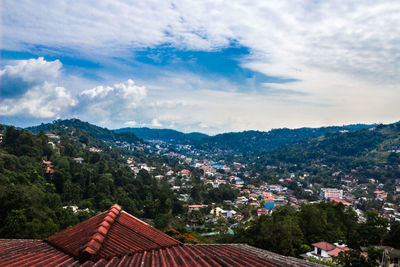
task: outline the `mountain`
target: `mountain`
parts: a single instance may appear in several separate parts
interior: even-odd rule
[[[290,129],[286,128],[278,129],[274,129],[267,132],[259,131],[252,131],[236,132],[219,134],[215,136],[207,137],[200,140],[197,143],[198,147],[206,150],[211,149],[215,149],[247,154],[249,153],[270,151],[283,146],[293,144],[306,139],[319,137],[334,132],[347,131],[351,132],[356,130],[374,127],[376,125],[355,124],[357,125],[335,126],[315,128],[308,128]]]
[[[125,141],[129,143],[137,143],[141,141],[139,137],[137,137],[134,133],[130,132],[125,132],[117,133],[106,128],[104,128],[73,118],[74,119],[60,120],[56,120],[52,123],[42,124],[37,126],[27,127],[26,129],[36,134],[40,131],[56,131],[65,130],[69,128],[73,128],[83,130],[87,132],[96,138],[100,139],[104,141]]]
[[[160,140],[168,142],[172,142],[183,143],[187,142],[198,141],[209,136],[205,134],[196,132],[186,134],[175,130],[169,129],[153,129],[145,127],[141,128],[123,128],[114,130],[114,132],[119,133],[126,133],[130,132],[133,133],[143,140]]]

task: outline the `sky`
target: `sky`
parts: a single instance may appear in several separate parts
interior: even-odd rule
[[[23,127],[59,119],[76,118],[107,128],[136,127],[170,128],[185,132],[195,131],[210,134],[233,131],[310,127],[359,123],[390,123],[400,119],[400,1],[382,0],[378,1],[362,0],[324,0],[238,1],[234,0],[190,1],[148,0],[144,1],[88,0],[84,1],[4,0],[0,4],[1,15],[0,108],[0,122]]]

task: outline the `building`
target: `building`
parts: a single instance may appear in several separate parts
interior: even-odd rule
[[[334,197],[337,198],[343,198],[343,190],[338,189],[334,188],[322,188],[320,194],[321,198],[326,199]]]
[[[338,256],[340,252],[343,252],[351,249],[346,246],[347,245],[340,245],[336,243],[334,245],[324,241],[312,244],[314,248],[314,250],[305,254],[306,257],[311,257],[329,260],[333,257],[334,257]]]
[[[380,266],[387,267],[399,267],[400,265],[400,250],[390,247],[384,247],[384,251],[382,259],[382,262]]]
[[[0,266],[132,266],[251,266],[264,266],[268,267],[285,266],[322,266],[320,265],[289,257],[282,256],[265,250],[259,249],[243,244],[214,244],[200,245],[184,244],[124,211],[117,205],[113,205],[110,209],[91,218],[43,240],[21,239],[0,239]]]

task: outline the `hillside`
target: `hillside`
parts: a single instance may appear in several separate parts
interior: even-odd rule
[[[97,128],[98,135],[109,132],[78,121],[73,124],[66,121],[68,127],[60,122],[46,125],[42,125],[41,129],[57,129],[51,139],[41,131],[36,135],[24,129],[18,130],[12,126],[8,126],[2,133],[3,139],[0,145],[0,236],[10,238],[43,238],[68,227],[91,216],[115,203],[120,203],[128,211],[137,216],[154,220],[157,227],[164,227],[177,214],[182,213],[182,206],[166,182],[157,180],[146,171],[139,171],[136,175],[127,164],[127,155],[133,161],[154,166],[154,174],[160,171],[166,161],[162,158],[151,154],[127,151],[107,145],[103,140],[95,138],[87,132]],[[80,124],[86,126],[85,131],[74,127]],[[169,163],[173,166],[178,163],[170,158]],[[79,213],[73,210],[73,206],[79,207]],[[88,148],[96,145],[96,152]]]
[[[355,131],[361,129],[374,127],[373,125],[356,124],[358,125],[336,126],[316,128],[309,128],[289,129],[285,128],[279,129],[274,129],[267,132],[259,131],[248,131],[233,133],[218,134],[218,135],[201,139],[197,144],[198,147],[207,150],[213,150],[217,149],[222,150],[227,150],[236,153],[251,154],[259,152],[271,151],[282,146],[293,144],[306,139],[320,137],[332,132],[347,131]]]
[[[83,130],[87,132],[92,136],[96,138],[100,139],[104,141],[118,141],[132,143],[139,143],[141,140],[134,133],[130,132],[125,132],[117,133],[106,128],[104,128],[91,124],[87,122],[84,122],[78,119],[68,119],[66,120],[57,120],[52,123],[42,124],[37,126],[27,127],[26,130],[28,130],[35,134],[42,130],[45,131],[63,131],[69,128],[69,131],[72,131],[74,128],[77,129]]]
[[[188,133],[186,134],[175,130],[169,129],[153,129],[145,127],[141,128],[123,128],[114,130],[115,133],[129,133],[129,132],[133,133],[143,140],[160,140],[168,142],[184,143],[186,142],[197,141],[202,139],[208,137],[208,135],[201,133],[193,132],[195,133]]]
[[[387,188],[393,183],[395,179],[400,177],[400,124],[391,124],[389,125],[379,125],[373,128],[367,129],[362,129],[352,132],[343,132],[329,133],[322,137],[304,140],[298,143],[281,147],[273,151],[261,154],[257,159],[254,159],[253,170],[266,173],[269,172],[268,166],[286,166],[280,173],[288,173],[295,172],[302,173],[311,172],[316,177],[320,177],[313,182],[323,182],[327,184],[337,179],[332,178],[331,173],[336,172],[340,172],[342,176],[356,177],[360,183],[365,183],[369,178],[373,178],[384,184]]]

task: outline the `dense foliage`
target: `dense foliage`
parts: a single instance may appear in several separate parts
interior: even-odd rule
[[[0,145],[0,236],[10,238],[42,238],[61,230],[108,208],[115,203],[122,205],[126,211],[138,216],[155,220],[158,227],[166,227],[173,216],[182,212],[182,205],[170,189],[169,183],[157,181],[146,171],[142,170],[136,175],[125,165],[126,160],[118,149],[109,147],[104,141],[96,139],[86,131],[74,128],[60,129],[57,133],[60,137],[58,145],[53,148],[47,136],[41,131],[36,135],[26,130],[18,130],[9,125],[4,131],[3,141]],[[46,173],[42,160],[49,160],[53,166],[54,173]],[[87,146],[96,144],[104,149],[102,153],[89,152]],[[156,159],[146,158],[156,166],[161,166],[163,161]],[[82,210],[75,214],[71,208],[62,208],[66,206],[77,206]],[[83,157],[83,163],[76,162],[75,157]],[[146,157],[138,153],[142,160]]]
[[[206,134],[193,132],[194,133],[183,133],[175,130],[167,129],[152,129],[145,127],[140,128],[122,128],[113,131],[117,133],[132,132],[140,138],[144,140],[160,140],[169,142],[180,143],[189,143],[193,141],[197,141],[202,139],[208,137]]]
[[[125,132],[117,133],[106,128],[99,127],[94,125],[87,122],[84,122],[78,119],[71,119],[67,120],[57,120],[52,123],[42,124],[38,126],[31,127],[25,128],[33,133],[37,133],[40,131],[62,131],[69,127],[78,129],[86,131],[90,135],[95,138],[108,141],[125,141],[129,143],[135,143],[140,142],[140,138],[137,137],[134,133],[130,132]]]
[[[323,202],[315,204],[303,204],[298,211],[290,207],[282,207],[273,212],[271,216],[263,215],[249,222],[245,225],[240,225],[236,227],[234,236],[226,235],[222,236],[220,241],[227,242],[241,242],[286,255],[295,256],[310,251],[309,245],[317,242],[324,241],[332,243],[340,241],[346,243],[350,247],[354,249],[358,249],[362,246],[367,247],[371,245],[394,244],[394,238],[400,238],[397,225],[388,232],[387,228],[388,224],[387,220],[379,216],[377,212],[372,211],[368,213],[366,221],[362,223],[358,222],[358,217],[352,208],[347,208],[341,204],[334,204],[327,202]]]
[[[250,155],[273,150],[280,147],[296,143],[302,140],[323,136],[329,133],[337,132],[346,130],[347,131],[355,131],[360,129],[373,127],[373,125],[364,125],[360,124],[358,125],[338,126],[315,128],[309,128],[289,129],[285,128],[279,129],[274,129],[267,132],[261,131],[249,131],[230,133],[219,134],[215,136],[204,138],[197,143],[197,147],[207,150],[218,150],[229,151],[246,155]]]

